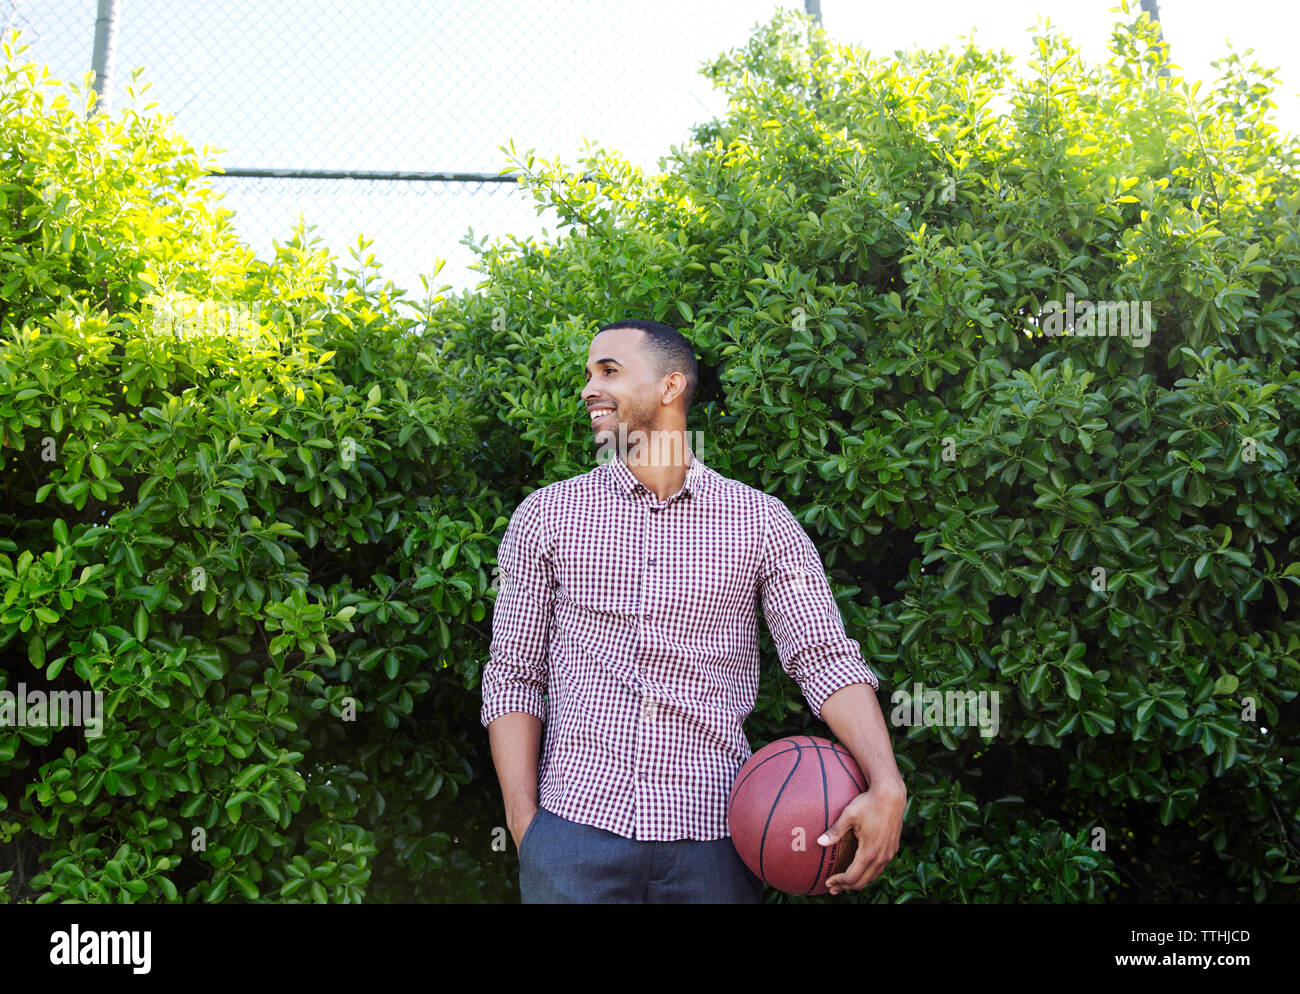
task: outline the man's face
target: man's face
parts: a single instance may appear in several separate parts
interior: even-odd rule
[[[586,368],[587,380],[581,395],[587,412],[599,412],[592,422],[593,439],[605,431],[618,432],[620,424],[626,424],[628,437],[637,429],[647,433],[657,429],[663,407],[659,402],[661,383],[638,349],[643,333],[640,329],[614,328],[599,333],[590,344]]]

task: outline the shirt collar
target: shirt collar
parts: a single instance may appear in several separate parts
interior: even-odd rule
[[[623,461],[615,453],[598,468],[604,471],[605,477],[616,489],[630,497],[634,497],[638,489],[643,490],[653,498],[653,494],[639,481]],[[691,452],[691,460],[682,489],[682,494],[688,494],[694,500],[702,499],[707,494],[709,471],[695,452]]]

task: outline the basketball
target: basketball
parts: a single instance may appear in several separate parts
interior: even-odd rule
[[[776,740],[753,754],[740,770],[728,796],[727,819],[733,844],[748,868],[770,886],[789,894],[816,895],[829,893],[825,879],[849,867],[856,849],[856,838],[851,830],[838,842],[824,847],[815,840],[832,826],[849,802],[867,789],[866,781],[851,754],[842,746],[816,736],[799,735]]]

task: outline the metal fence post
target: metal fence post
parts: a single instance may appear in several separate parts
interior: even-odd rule
[[[113,76],[116,52],[116,42],[119,0],[99,0],[92,63],[94,75],[95,102],[88,115],[111,111]]]

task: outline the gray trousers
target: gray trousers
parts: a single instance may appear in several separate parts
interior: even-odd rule
[[[729,838],[707,841],[684,840],[667,842],[639,841],[563,818],[541,807],[519,843],[521,902],[526,904],[587,903],[761,903],[763,883],[743,863]]]

